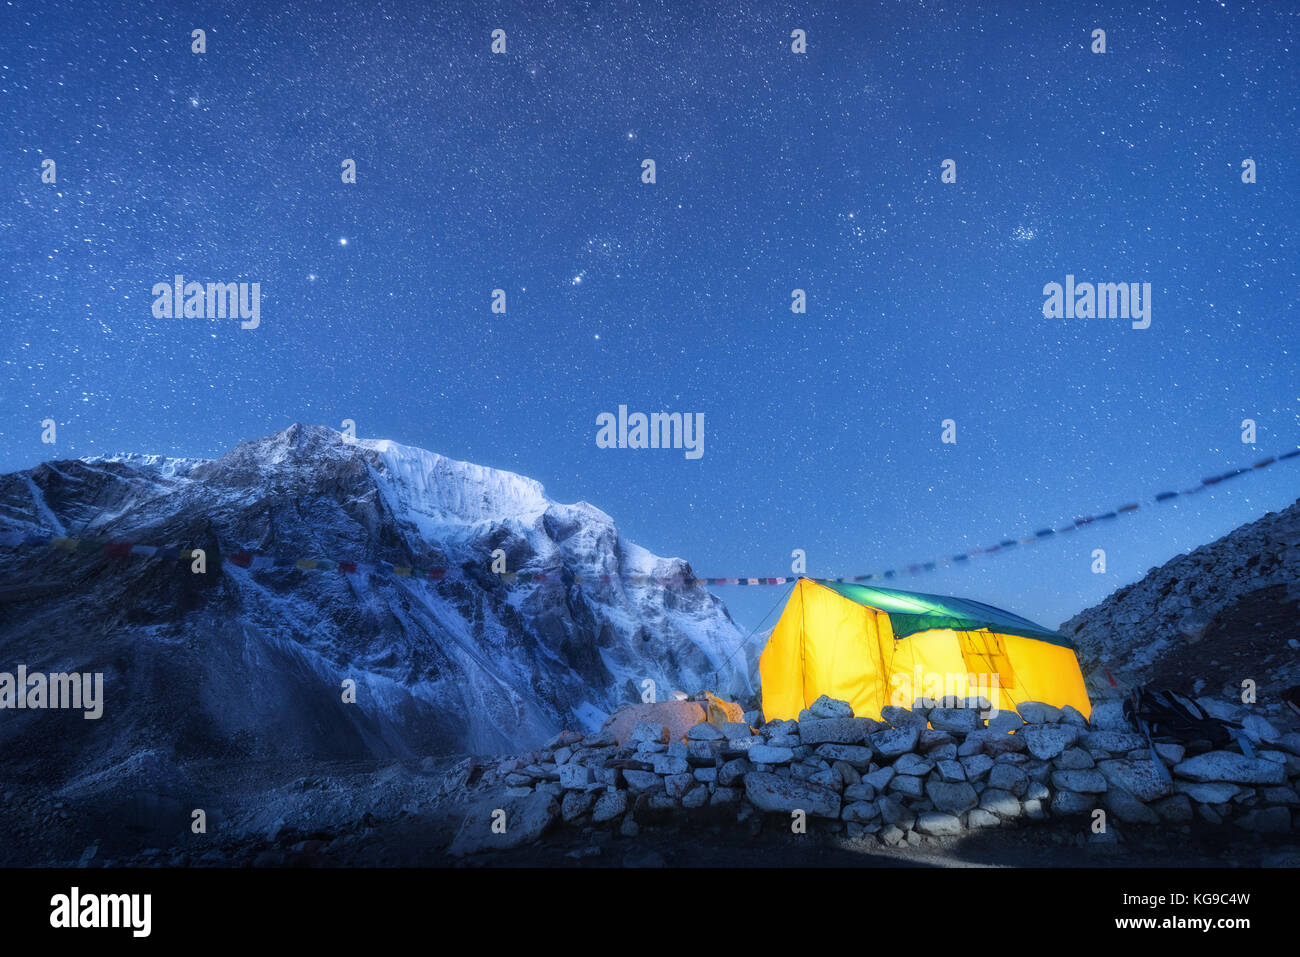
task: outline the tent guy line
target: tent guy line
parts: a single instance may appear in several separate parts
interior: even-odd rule
[[[458,569],[446,567],[420,568],[381,561],[369,562],[303,557],[272,556],[241,550],[222,553],[216,549],[199,549],[69,537],[62,535],[28,535],[19,544],[26,546],[46,546],[72,554],[101,554],[110,558],[145,557],[187,561],[213,562],[217,568],[223,561],[251,571],[278,569],[333,571],[343,574],[376,574],[439,581],[460,572],[468,576],[468,563]],[[712,577],[566,573],[563,568],[552,571],[483,571],[507,583],[558,583],[589,584],[622,582],[705,587],[730,585],[749,586],[779,586],[797,583],[804,575]],[[1058,528],[1047,527],[1021,538],[1007,538],[993,545],[882,571],[853,576],[825,577],[822,581],[845,583],[893,579],[902,574],[914,575],[970,560],[974,557],[997,554],[1019,546],[1027,546],[1095,524],[1136,512],[1143,506],[1138,502],[1130,502],[1106,512],[1077,518]],[[1161,504],[1201,493],[1231,479],[1300,457],[1300,447],[1282,454],[1267,457],[1247,466],[1201,479],[1199,483],[1183,490],[1158,492],[1148,504]]]

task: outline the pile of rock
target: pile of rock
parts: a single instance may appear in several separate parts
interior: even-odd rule
[[[676,741],[662,724],[639,722],[620,746],[608,729],[588,737],[564,731],[539,751],[485,764],[461,762],[443,789],[503,786],[525,826],[512,829],[507,808],[505,826],[489,836],[491,821],[479,812],[468,816],[451,850],[458,853],[531,841],[556,820],[633,835],[646,825],[701,823],[723,817],[761,824],[764,815],[779,815],[788,830],[794,812],[803,812],[810,830],[845,831],[850,838],[873,834],[887,846],[1028,821],[1106,814],[1105,839],[1115,839],[1113,822],[1233,825],[1260,833],[1286,832],[1300,825],[1300,734],[1290,733],[1260,743],[1252,758],[1236,750],[1206,750],[1149,742],[1126,721],[1118,701],[1096,705],[1090,722],[1075,709],[1030,702],[986,719],[987,702],[951,699],[883,710],[881,721],[854,716],[848,703],[822,697],[794,720],[762,722],[758,713],[745,714],[745,722],[695,725]]]

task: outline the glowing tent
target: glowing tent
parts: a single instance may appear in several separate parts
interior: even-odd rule
[[[1073,645],[1062,636],[1018,616],[978,602],[854,584],[802,578],[797,582],[760,658],[762,706],[765,719],[793,719],[821,695],[850,702],[857,716],[879,719],[884,705],[911,707],[916,698],[985,696],[1003,710],[1014,709],[1019,702],[1038,701],[1061,707],[1069,704],[1088,717],[1091,707]]]

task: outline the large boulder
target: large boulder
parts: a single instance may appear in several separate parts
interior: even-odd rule
[[[1097,768],[1107,780],[1111,786],[1125,790],[1143,802],[1151,802],[1173,793],[1173,784],[1153,760],[1113,759],[1099,762]]]
[[[989,773],[988,778],[988,788],[1006,791],[1018,796],[1023,796],[1026,792],[1030,779],[1023,769],[1014,764],[996,763]]]
[[[1241,789],[1237,785],[1224,782],[1196,782],[1181,780],[1175,780],[1174,785],[1175,792],[1185,794],[1198,803],[1205,804],[1224,804],[1233,799]]]
[[[628,803],[626,791],[611,788],[605,791],[596,801],[592,811],[592,820],[596,823],[603,823],[619,817],[626,812]]]
[[[895,757],[914,750],[920,737],[920,727],[915,724],[900,728],[894,728],[878,731],[870,736],[871,746],[881,755],[887,757]]]
[[[1068,790],[1058,790],[1051,799],[1051,809],[1053,814],[1058,816],[1075,815],[1088,813],[1096,807],[1097,803],[1094,795],[1084,794]]]
[[[973,787],[967,782],[958,783],[930,780],[925,787],[926,793],[937,810],[953,814],[959,814],[977,806],[980,800]]]
[[[500,810],[504,812],[504,818],[495,813],[498,809],[481,806],[468,814],[448,850],[449,854],[459,857],[491,850],[510,849],[537,841],[560,815],[560,803],[553,794],[533,791],[529,796],[507,802]]]
[[[799,727],[800,743],[811,745],[830,743],[860,745],[866,740],[867,736],[880,727],[879,723],[867,718],[842,717],[804,721]]]
[[[789,812],[801,810],[812,816],[836,819],[841,815],[841,795],[829,788],[806,781],[765,772],[754,771],[744,775],[745,796],[755,807],[768,812]]]
[[[846,701],[834,699],[822,694],[808,709],[814,717],[823,719],[847,717],[852,717],[854,713],[851,704]]]
[[[895,728],[915,727],[919,730],[927,725],[926,715],[904,708],[892,705],[883,707],[881,711],[882,720]]]
[[[963,708],[935,708],[929,712],[929,722],[932,728],[939,731],[958,732],[963,734],[972,732],[978,729],[980,725],[979,713],[975,710]]]
[[[1241,754],[1224,751],[1211,751],[1183,761],[1173,768],[1174,775],[1185,780],[1200,782],[1224,782],[1255,785],[1280,785],[1286,783],[1286,770],[1285,765],[1261,758],[1248,758]]]
[[[1031,723],[1016,732],[1014,736],[1023,739],[1028,750],[1033,756],[1042,760],[1049,760],[1058,756],[1068,747],[1075,743],[1081,733],[1081,729],[1072,725]]]
[[[619,709],[605,725],[605,730],[609,731],[620,746],[628,742],[638,724],[645,723],[655,727],[667,729],[666,736],[656,740],[676,741],[683,738],[689,729],[706,720],[706,715],[702,706],[696,702],[675,700],[634,704]]]
[[[1041,702],[1027,701],[1017,705],[1017,710],[1021,717],[1029,724],[1047,724],[1059,722],[1062,716],[1060,708]]]

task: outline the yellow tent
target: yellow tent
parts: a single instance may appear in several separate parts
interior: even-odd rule
[[[1092,709],[1072,644],[1060,635],[1012,614],[972,600],[920,594],[851,583],[801,578],[795,586],[761,656],[760,671],[763,713],[766,719],[793,719],[821,695],[850,702],[856,716],[879,719],[884,705],[911,707],[916,698],[985,697],[1005,711],[1024,701],[1039,701],[1059,707],[1070,704],[1087,717]]]

